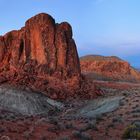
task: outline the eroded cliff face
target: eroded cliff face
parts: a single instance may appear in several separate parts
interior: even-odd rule
[[[129,63],[114,56],[108,57],[94,55],[90,55],[88,56],[82,57],[80,61],[81,67],[82,74],[83,73],[89,74],[89,76],[94,78],[95,79],[101,77],[100,79],[107,80],[123,81],[127,81],[138,82],[140,81],[140,73],[133,68],[131,67]]]
[[[60,24],[56,24],[54,19],[50,15],[42,13],[33,17],[26,22],[24,27],[16,31],[12,31],[8,33],[3,36],[0,36],[0,83],[7,81],[16,84],[43,89],[43,91],[47,91],[49,86],[49,91],[53,89],[57,89],[69,90],[78,88],[80,85],[80,78],[81,76],[79,60],[75,43],[72,37],[72,28],[68,23],[64,22]],[[51,95],[52,96],[58,96],[56,95]]]

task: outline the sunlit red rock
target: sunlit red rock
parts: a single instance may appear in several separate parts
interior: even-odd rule
[[[61,91],[61,89],[66,90],[77,89],[80,85],[80,77],[81,77],[79,60],[75,43],[72,37],[72,29],[70,25],[66,22],[59,24],[54,22],[56,21],[49,15],[44,13],[42,13],[35,16],[30,19],[25,23],[25,27],[21,28],[20,30],[12,31],[0,37],[0,68],[1,74],[0,72],[1,77],[0,79],[5,79],[0,81],[4,82],[6,78],[10,83],[12,83],[32,87],[45,91],[48,90],[56,89]]]

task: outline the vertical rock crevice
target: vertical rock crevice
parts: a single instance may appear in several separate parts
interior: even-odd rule
[[[21,40],[19,50],[19,61],[23,53],[24,49],[24,42],[25,41]]]

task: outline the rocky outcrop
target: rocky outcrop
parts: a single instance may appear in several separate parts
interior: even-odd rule
[[[19,30],[9,32],[3,36],[0,36],[0,83],[7,82],[12,83],[17,85],[18,84],[22,85],[26,87],[28,86],[37,89],[43,90],[47,95],[53,98],[58,98],[56,93],[53,95],[51,91],[50,96],[48,91],[57,90],[59,94],[61,90],[65,91],[72,90],[79,88],[80,84],[80,77],[81,77],[79,60],[75,43],[72,37],[72,28],[68,23],[64,22],[60,24],[56,23],[54,19],[50,15],[43,13],[37,15],[26,21],[25,26]],[[67,95],[61,95],[62,97]]]
[[[125,61],[120,59],[120,58],[114,56],[108,57],[101,56],[95,55],[88,55],[90,56],[81,57],[80,61],[82,73],[86,74],[90,77],[95,79],[108,80],[126,81],[131,81],[136,82],[140,81],[140,73],[138,71],[131,67],[129,63]]]

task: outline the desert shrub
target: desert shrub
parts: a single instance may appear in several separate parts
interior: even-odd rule
[[[65,123],[65,128],[68,129],[70,129],[74,127],[72,123],[67,123],[66,125]]]
[[[81,132],[79,131],[73,131],[72,133],[73,137],[78,138],[82,137],[81,136]]]
[[[46,130],[48,131],[51,132],[55,132],[59,129],[56,127],[50,127]]]
[[[96,124],[91,122],[92,123],[88,123],[85,127],[79,129],[80,132],[88,131],[90,129],[98,131],[97,126],[96,128]]]
[[[28,140],[29,140],[29,139],[31,135],[29,131],[25,131],[23,134],[23,137],[27,139]]]
[[[138,126],[134,125],[131,125],[127,127],[124,132],[122,138],[127,139],[138,139],[139,140],[140,138],[140,128]]]
[[[119,116],[117,116],[112,119],[112,123],[122,123],[123,121],[121,117]]]
[[[43,136],[39,139],[42,140],[47,140],[47,136]]]
[[[58,139],[60,140],[70,140],[69,136],[64,136],[60,138]]]
[[[98,122],[103,121],[103,119],[101,115],[97,115],[96,118],[97,123],[100,123]]]
[[[81,133],[81,140],[94,140],[92,138],[89,134],[85,133]]]
[[[6,132],[5,131],[5,129],[1,127],[0,128],[0,133]]]
[[[75,131],[73,132],[72,133],[74,138],[77,138],[81,140],[93,140],[91,136],[90,135],[86,133],[82,133],[79,131]]]
[[[58,119],[53,117],[49,118],[49,120],[50,124],[57,125],[58,125]]]
[[[112,123],[107,126],[109,128],[114,128],[115,125]]]

